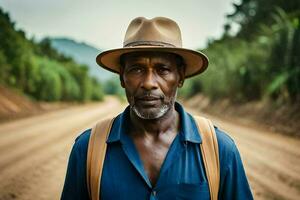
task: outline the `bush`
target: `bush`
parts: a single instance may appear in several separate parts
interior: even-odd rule
[[[114,77],[110,79],[104,83],[104,90],[105,94],[114,95],[115,95],[122,99],[125,97],[125,93],[123,88],[121,87],[119,77]]]

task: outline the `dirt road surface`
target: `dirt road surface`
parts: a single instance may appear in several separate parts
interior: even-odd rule
[[[7,123],[0,124],[0,200],[30,200],[34,199],[39,200],[50,200],[59,199],[62,188],[65,175],[68,157],[73,143],[77,135],[87,128],[92,127],[93,124],[101,118],[111,116],[122,111],[125,108],[115,98],[108,98],[105,102],[101,103],[85,105],[78,107],[73,107],[28,118],[18,120]],[[234,138],[241,153],[253,192],[256,199],[299,199],[300,193],[300,141],[277,134],[256,130],[255,128],[238,125],[226,120],[221,120],[210,116],[215,124],[229,133]]]
[[[68,156],[75,139],[82,131],[92,126],[97,121],[102,118],[121,112],[123,108],[119,101],[113,98],[109,98],[105,102],[96,104],[86,105],[66,109],[20,120],[0,125],[0,200],[10,200],[14,199],[23,200],[59,200],[66,170]]]
[[[188,108],[187,111],[193,114],[204,116],[212,120],[215,125],[229,134],[234,140],[240,152],[248,178],[254,195],[254,199],[263,200],[298,200],[300,196],[300,141],[296,139],[278,133],[268,132],[269,131],[259,129],[258,127],[241,125],[229,119],[221,119],[213,116],[200,113]]]

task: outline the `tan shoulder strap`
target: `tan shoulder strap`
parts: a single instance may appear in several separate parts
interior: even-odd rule
[[[93,200],[99,200],[100,192],[100,184],[102,173],[103,165],[105,157],[107,146],[106,141],[110,132],[111,127],[114,119],[110,118],[99,122],[92,128],[92,131],[90,137],[88,146],[87,161],[87,186],[89,194],[90,199]]]
[[[194,116],[197,126],[202,138],[202,142],[200,145],[200,147],[202,155],[208,181],[209,185],[211,200],[216,200],[218,199],[218,195],[220,179],[220,170],[219,157],[218,144],[216,136],[215,130],[211,121],[203,117],[195,116]]]
[[[114,119],[107,119],[99,122],[93,127],[89,142],[87,158],[87,184],[89,195],[91,200],[99,200],[100,192],[100,184],[103,166],[104,161],[107,147],[106,142],[108,136]],[[219,157],[217,140],[213,125],[208,119],[202,117],[194,116],[195,120],[202,138],[202,143],[200,147],[202,154],[210,190],[211,200],[217,200],[219,187],[220,177]]]

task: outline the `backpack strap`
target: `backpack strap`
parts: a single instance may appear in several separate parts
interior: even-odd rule
[[[111,127],[114,120],[110,118],[99,122],[93,127],[90,137],[88,146],[87,161],[87,185],[89,196],[91,200],[99,200],[100,192],[100,184],[102,173],[105,156],[107,147],[106,141],[110,132]],[[209,186],[211,200],[217,200],[218,196],[220,177],[219,154],[218,149],[218,145],[216,136],[213,125],[210,120],[198,116],[194,116],[195,121],[200,134],[202,138],[202,142],[200,146]]]
[[[198,129],[200,135],[201,133],[202,140],[202,144],[201,142],[200,147],[204,164],[207,177],[209,185],[211,200],[216,200],[218,199],[218,195],[220,179],[220,170],[219,157],[218,144],[214,127],[212,123],[209,119],[203,118],[205,117],[194,116],[194,118],[196,122]]]
[[[87,161],[87,185],[89,196],[91,200],[99,200],[100,192],[100,184],[105,156],[107,147],[106,141],[110,132],[111,127],[114,120],[114,118],[109,118],[111,119],[106,119],[97,123],[92,129],[92,131],[90,137],[88,146]]]

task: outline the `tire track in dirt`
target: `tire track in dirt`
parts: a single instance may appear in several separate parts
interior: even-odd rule
[[[66,167],[68,155],[76,135],[88,127],[90,127],[101,118],[116,114],[121,111],[123,107],[119,102],[114,99],[110,99],[104,103],[96,105],[88,105],[61,111],[61,113],[51,113],[43,115],[43,119],[36,123],[36,117],[32,118],[30,127],[30,119],[26,119],[25,122],[20,121],[26,128],[19,126],[17,121],[5,126],[0,125],[1,135],[1,144],[8,148],[3,148],[0,145],[0,199],[6,200],[15,199],[58,199],[62,188]],[[47,130],[38,134],[34,132],[42,129]],[[15,135],[14,139],[7,134]],[[5,144],[2,139],[7,139]],[[45,121],[49,123],[41,123]],[[13,123],[16,123],[15,128]]]

